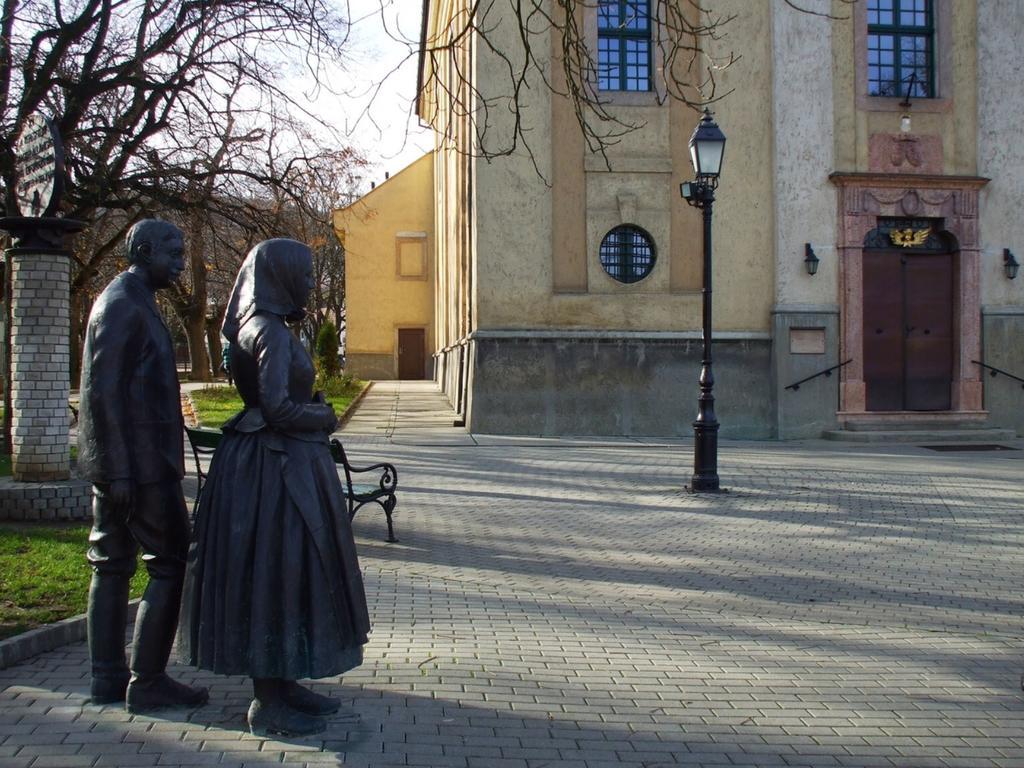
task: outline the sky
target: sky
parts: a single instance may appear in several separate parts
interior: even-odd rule
[[[343,64],[344,72],[340,73],[343,109],[338,111],[338,97],[330,96],[328,105],[320,104],[335,114],[343,113],[343,120],[332,120],[372,165],[359,186],[362,193],[369,190],[371,181],[381,183],[385,172],[394,174],[433,148],[433,133],[419,125],[414,113],[417,67],[416,47],[420,32],[422,0],[347,0],[350,18],[353,22],[350,38],[351,59]],[[343,8],[346,0],[337,1]]]

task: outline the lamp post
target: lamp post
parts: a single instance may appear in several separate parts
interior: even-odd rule
[[[698,414],[694,424],[694,470],[690,486],[692,492],[718,492],[720,488],[717,466],[717,450],[719,423],[714,411],[712,359],[712,218],[714,195],[720,173],[726,138],[712,118],[709,109],[705,108],[703,117],[691,136],[689,144],[696,180],[681,184],[681,194],[688,204],[701,210],[703,215],[703,265],[702,320],[703,350],[699,387]]]

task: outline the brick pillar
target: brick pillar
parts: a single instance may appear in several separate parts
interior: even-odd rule
[[[69,256],[65,253],[34,253],[25,248],[14,248],[7,252],[8,265],[12,270],[11,335],[12,468],[15,481],[38,482],[67,479],[69,475]]]

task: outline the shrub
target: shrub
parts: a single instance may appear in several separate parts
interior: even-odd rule
[[[318,332],[315,345],[315,350],[317,369],[320,375],[329,379],[336,377],[340,371],[338,356],[339,338],[335,325],[329,321],[325,321]]]
[[[362,383],[349,374],[336,373],[335,375],[330,376],[323,373],[318,373],[316,381],[316,389],[323,391],[328,398],[335,397],[343,397],[359,391],[362,387]]]

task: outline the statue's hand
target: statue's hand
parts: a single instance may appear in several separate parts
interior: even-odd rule
[[[133,498],[133,483],[129,480],[122,479],[111,482],[108,494],[110,501],[115,510],[126,518],[131,509]]]
[[[338,425],[338,421],[337,416],[332,409],[331,415],[329,420],[325,427],[326,431],[329,433],[333,433],[337,429]]]

